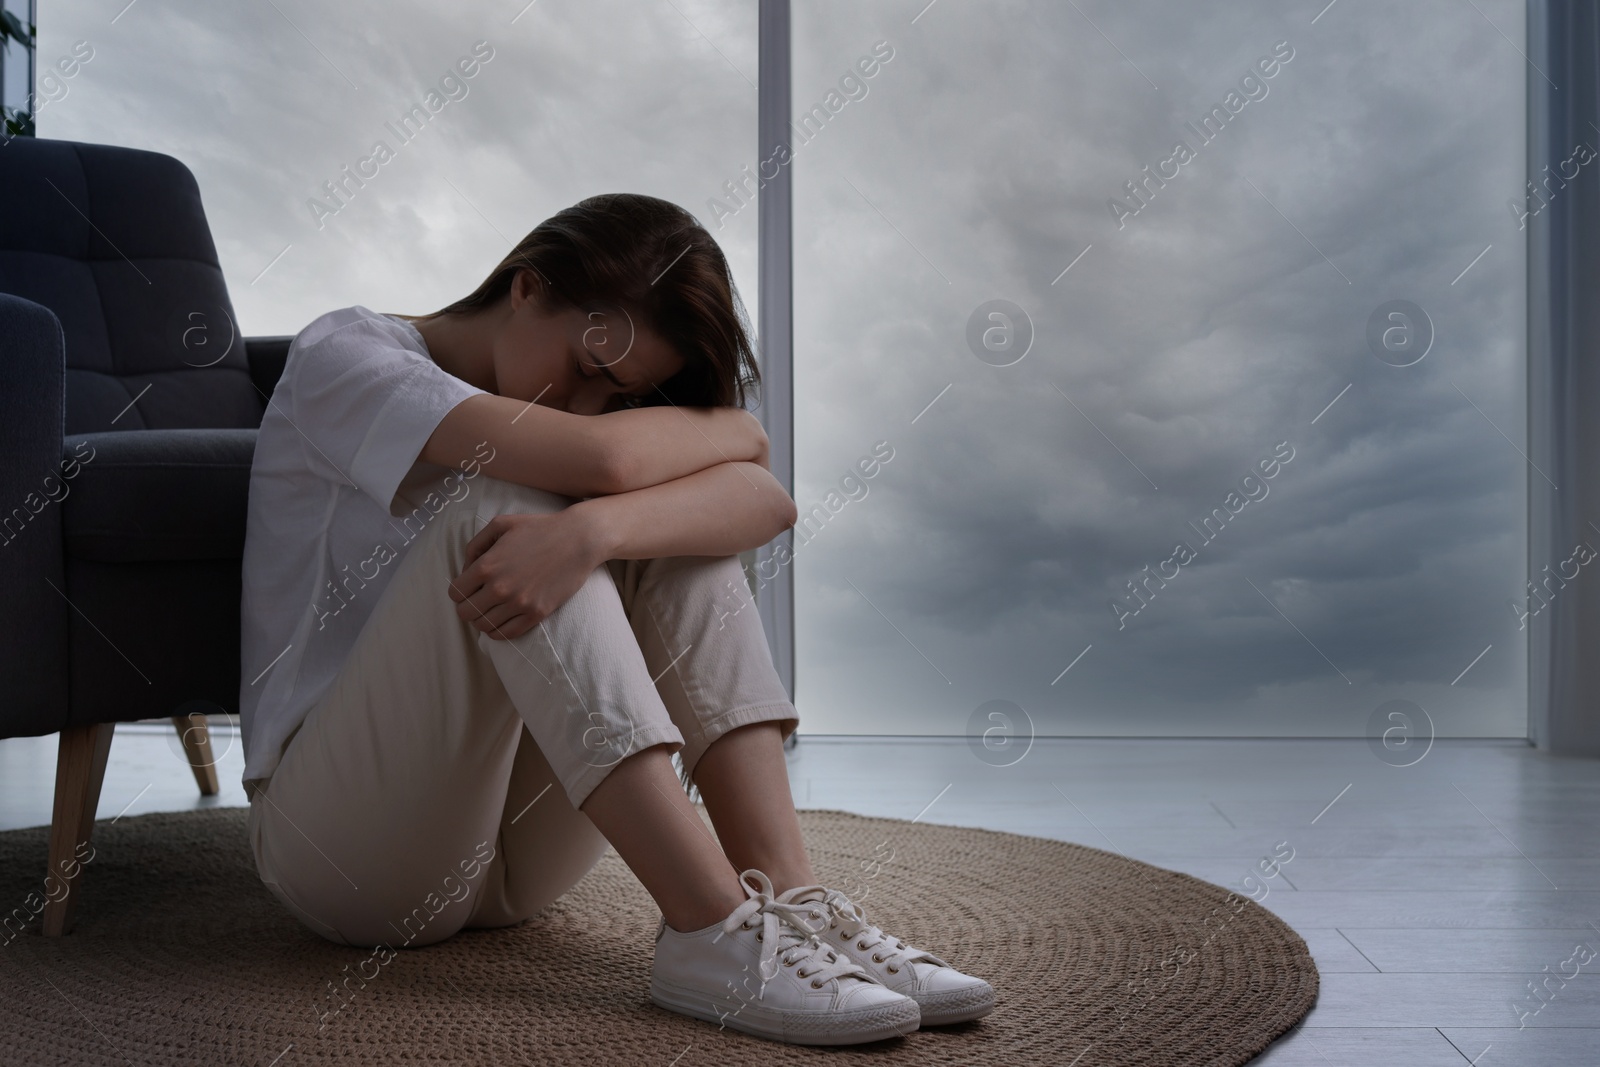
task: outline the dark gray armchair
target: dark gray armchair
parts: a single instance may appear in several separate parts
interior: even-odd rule
[[[255,431],[285,361],[291,337],[240,337],[194,177],[181,162],[164,154],[109,146],[16,137],[0,145],[0,338],[0,684],[0,738],[61,733],[48,872],[64,883],[77,873],[73,852],[89,839],[115,722],[173,717],[202,791],[217,791],[203,713],[236,712],[240,675],[240,570]],[[45,935],[65,933],[80,886],[74,885],[43,913]]]

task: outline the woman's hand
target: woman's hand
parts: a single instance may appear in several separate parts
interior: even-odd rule
[[[492,519],[467,545],[468,566],[451,583],[449,592],[460,618],[495,639],[514,639],[535,627],[570,598],[605,559],[600,539],[588,516],[571,506],[559,512],[532,514],[501,514]]]

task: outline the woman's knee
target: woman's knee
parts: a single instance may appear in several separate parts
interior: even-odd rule
[[[478,476],[470,492],[476,495],[474,510],[480,517],[506,513],[526,514],[558,512],[577,502],[578,498],[486,476]]]
[[[393,559],[403,551],[409,556],[424,550],[443,566],[446,558],[453,561],[452,577],[465,565],[461,550],[489,521],[502,514],[545,514],[558,512],[576,502],[576,498],[481,475],[462,476],[446,495],[431,493],[407,514],[398,516],[393,524],[403,541],[390,544]]]

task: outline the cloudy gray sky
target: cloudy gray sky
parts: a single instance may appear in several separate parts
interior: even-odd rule
[[[1508,602],[1519,595],[1524,551],[1523,375],[1523,242],[1506,200],[1521,192],[1524,73],[1521,0],[1299,3],[1036,2],[805,2],[794,4],[794,105],[809,110],[882,41],[894,54],[795,156],[797,503],[809,511],[883,440],[894,454],[796,555],[799,708],[809,732],[962,733],[985,701],[1016,702],[1039,733],[1359,735],[1385,700],[1415,700],[1444,735],[1523,735],[1526,638]],[[85,39],[96,51],[39,119],[43,135],[151,148],[179,156],[197,175],[243,330],[290,334],[324,311],[356,302],[384,311],[429,311],[470,290],[514,240],[559,208],[596,191],[631,190],[667,197],[695,212],[722,241],[755,314],[755,211],[716,224],[707,200],[755,157],[756,6],[719,0],[322,5],[296,0],[220,5],[118,1],[50,7],[41,17],[40,67]],[[1368,317],[1395,299],[1420,305],[1436,332],[1425,359],[1403,368],[1378,360],[1367,344]],[[978,358],[967,341],[974,309],[997,298],[1022,308],[1034,335],[1023,359]],[[495,52],[415,140],[403,145],[386,129],[481,40]],[[1283,441],[1295,453],[1209,544],[1190,529]],[[1147,563],[1154,571],[1181,540],[1196,554],[1121,630],[1110,604]],[[306,202],[380,140],[395,154],[321,226]],[[1194,153],[1120,228],[1107,201],[1168,158],[1181,137]],[[1283,40],[1294,53],[1270,78],[1239,84]],[[1191,132],[1215,103],[1231,113],[1210,144]]]

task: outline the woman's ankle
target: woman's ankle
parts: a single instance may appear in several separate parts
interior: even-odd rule
[[[662,907],[663,914],[668,926],[679,933],[689,933],[705,929],[714,924],[721,922],[748,897],[741,893],[736,901],[725,898],[708,898],[670,902],[670,907]]]
[[[590,794],[580,808],[608,840],[657,903],[669,925],[681,932],[701,929],[724,918],[746,898],[736,873],[715,837],[682,792],[664,746],[658,745],[622,760]]]

